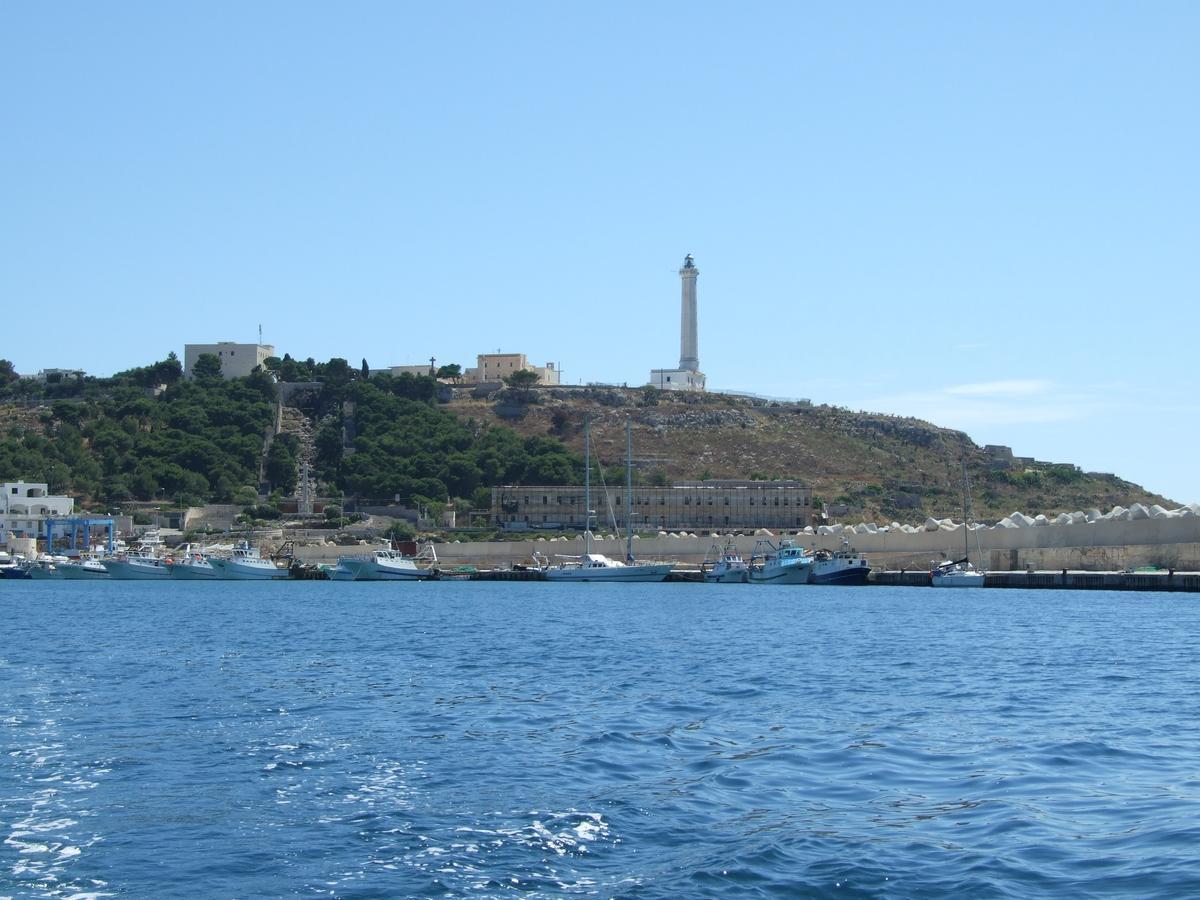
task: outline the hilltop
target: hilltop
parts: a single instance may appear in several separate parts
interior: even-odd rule
[[[610,484],[624,481],[625,421],[633,420],[637,482],[654,485],[704,479],[795,479],[812,485],[817,509],[827,504],[834,519],[915,522],[961,514],[963,460],[970,474],[976,518],[996,520],[1015,511],[1050,514],[1137,504],[1179,505],[1110,474],[1084,473],[1074,466],[1013,457],[1005,448],[978,448],[965,434],[913,418],[866,413],[802,402],[786,403],[734,395],[662,392],[652,388],[455,387],[424,376],[368,375],[339,358],[323,363],[274,358],[247,378],[222,379],[216,356],[185,381],[177,358],[169,359],[103,379],[78,378],[42,383],[32,379],[0,378],[0,480],[47,481],[54,492],[69,492],[88,503],[107,506],[126,501],[252,505],[269,493],[275,501],[294,495],[299,468],[308,467],[322,495],[374,498],[427,507],[455,499],[461,509],[487,507],[495,484],[581,484],[584,421],[591,420],[594,452]],[[287,398],[287,409],[276,410],[277,399]]]
[[[638,480],[665,483],[704,478],[796,479],[812,484],[816,509],[826,502],[836,517],[907,521],[961,514],[964,458],[970,478],[974,513],[979,519],[998,519],[1016,510],[1049,514],[1140,503],[1173,507],[1179,504],[1112,475],[1081,472],[1076,466],[1015,458],[998,448],[989,452],[974,444],[966,434],[913,418],[853,411],[832,406],[779,402],[733,395],[662,392],[645,388],[590,388],[520,391],[506,390],[487,400],[460,389],[447,407],[462,420],[487,425],[502,423],[527,436],[556,436],[576,453],[583,453],[583,419],[591,418],[593,447],[606,468],[624,466],[626,417],[632,418],[634,454]]]

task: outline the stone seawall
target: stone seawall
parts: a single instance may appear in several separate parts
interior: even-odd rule
[[[1107,571],[1150,565],[1182,571],[1200,571],[1200,515],[1179,518],[1115,521],[1005,529],[983,529],[978,532],[979,546],[988,569],[1017,571],[1028,569]],[[931,560],[963,557],[964,533],[962,525],[928,532],[907,533],[897,531],[844,535],[851,547],[867,556],[875,569],[928,569]],[[583,552],[582,540],[445,543],[435,545],[442,566],[470,565],[490,569],[528,561],[535,550],[553,559],[555,554],[577,555]],[[723,546],[728,536],[696,535],[692,536],[659,536],[634,540],[634,554],[641,560],[662,559],[698,565],[715,542]],[[331,563],[341,556],[366,551],[364,547],[298,546],[296,555],[307,563]],[[800,534],[785,535],[806,548],[840,549],[844,536]],[[625,541],[599,538],[593,540],[593,550],[617,559],[624,559]],[[758,538],[752,535],[729,536],[742,556],[749,557]],[[969,534],[970,556],[978,560],[975,530]]]

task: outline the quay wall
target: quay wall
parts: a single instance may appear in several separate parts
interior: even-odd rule
[[[1028,569],[1106,571],[1143,566],[1155,566],[1183,571],[1200,571],[1200,515],[1175,518],[1004,528],[981,529],[977,537],[988,569],[1015,571]],[[840,549],[844,537],[852,548],[866,555],[874,568],[927,570],[932,559],[961,558],[964,547],[963,525],[926,532],[908,533],[894,531],[865,534],[828,535],[788,534],[797,544],[812,548]],[[450,542],[435,545],[442,566],[469,565],[491,569],[528,561],[535,550],[548,556],[582,554],[583,538],[553,541]],[[635,539],[633,552],[641,560],[661,559],[697,565],[714,544],[731,540],[743,556],[749,557],[757,539],[754,535],[717,536],[698,533],[694,536],[660,536]],[[366,547],[298,546],[296,555],[307,563],[335,562],[338,556],[363,552]],[[600,537],[593,540],[593,550],[621,560],[624,556],[625,541]],[[969,538],[971,557],[977,559],[975,531]]]

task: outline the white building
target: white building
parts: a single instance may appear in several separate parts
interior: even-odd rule
[[[476,367],[467,369],[464,373],[464,381],[476,383],[493,383],[503,380],[518,370],[529,370],[538,375],[540,385],[557,385],[561,384],[559,371],[554,362],[548,362],[542,367],[530,365],[525,354],[521,353],[478,354]]]
[[[704,374],[699,371],[698,346],[697,270],[692,256],[688,253],[679,272],[681,279],[681,306],[680,359],[677,369],[651,369],[649,384],[664,390],[692,390],[703,391],[707,388]]]
[[[0,501],[0,544],[7,544],[10,533],[19,538],[32,538],[45,537],[45,522],[47,518],[70,516],[74,508],[74,498],[67,497],[49,496],[47,484],[18,481],[0,485],[4,497]]]
[[[222,375],[226,378],[244,377],[249,375],[268,358],[275,355],[274,345],[248,344],[241,344],[233,342],[219,342],[214,344],[186,344],[184,350],[184,375],[189,379],[193,377],[193,368],[201,355],[210,354],[220,359]]]

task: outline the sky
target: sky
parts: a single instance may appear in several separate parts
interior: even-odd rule
[[[1200,331],[1200,5],[1193,2],[829,3],[274,2],[116,3],[0,4],[0,352],[22,375],[57,366],[103,375],[159,360],[191,343],[264,341],[297,358],[367,360],[372,368],[428,361],[473,365],[476,354],[501,350],[560,364],[565,383],[646,383],[650,369],[678,365],[681,260],[691,252],[699,270],[699,351],[710,387],[923,418],[1024,455],[1117,474],[1181,503],[1200,501],[1197,335]]]

